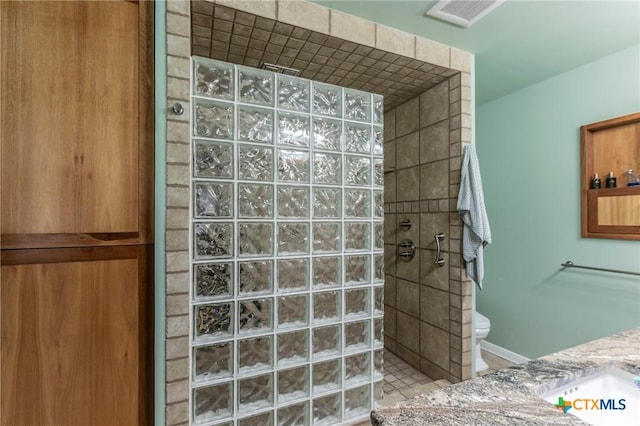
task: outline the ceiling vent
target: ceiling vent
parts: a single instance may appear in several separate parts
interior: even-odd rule
[[[277,73],[281,73],[287,75],[293,76],[297,76],[300,72],[300,70],[279,65],[265,62],[261,65],[261,68],[270,71]]]
[[[440,0],[433,7],[426,12],[426,16],[431,16],[456,25],[467,28],[479,20],[504,2],[506,0]]]

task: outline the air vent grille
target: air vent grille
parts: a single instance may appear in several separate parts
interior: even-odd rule
[[[292,76],[297,76],[300,72],[300,70],[279,65],[264,62],[261,67],[263,69],[274,72]]]
[[[464,27],[468,27],[479,20],[490,12],[504,2],[504,0],[441,0],[433,6],[430,10],[426,12],[426,16],[431,16],[456,25]]]

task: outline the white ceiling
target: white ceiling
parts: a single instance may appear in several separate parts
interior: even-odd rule
[[[316,3],[472,52],[476,55],[476,103],[481,104],[610,54],[640,43],[640,0],[538,0],[508,0],[467,30],[423,15],[437,1],[433,0],[405,1],[374,0],[364,1],[338,0],[313,0]]]

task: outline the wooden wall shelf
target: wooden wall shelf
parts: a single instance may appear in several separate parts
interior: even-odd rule
[[[640,174],[640,113],[636,113],[582,126],[581,131],[581,193],[582,237],[618,239],[640,240],[640,187],[626,187],[625,171],[631,169]],[[605,188],[606,175],[612,171],[617,178],[617,188]],[[590,189],[591,180],[596,172],[602,180],[602,189]]]

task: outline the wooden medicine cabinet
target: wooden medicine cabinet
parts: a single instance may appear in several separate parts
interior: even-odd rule
[[[627,186],[626,172],[631,169],[636,175],[640,175],[640,113],[632,114],[581,126],[581,223],[582,237],[597,238],[640,240],[640,186]],[[616,188],[606,188],[606,178],[611,171],[617,179]],[[591,189],[591,182],[596,172],[601,180],[601,189]]]

